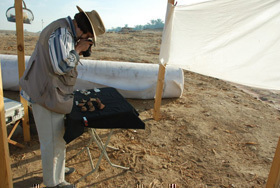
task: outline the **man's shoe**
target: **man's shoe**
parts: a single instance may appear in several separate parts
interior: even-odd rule
[[[44,187],[47,188],[75,188],[77,187],[73,184],[68,183],[68,182],[65,181],[56,186],[52,187]]]
[[[73,173],[74,171],[75,173],[75,168],[71,167],[65,167],[65,175],[69,175]]]
[[[74,184],[71,184],[65,181],[64,182],[59,184],[59,185],[56,186],[56,188],[76,188]]]

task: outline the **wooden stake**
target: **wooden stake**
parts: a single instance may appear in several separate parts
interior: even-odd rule
[[[279,138],[277,147],[275,153],[274,157],[270,171],[268,178],[267,185],[266,183],[266,188],[278,188],[280,183],[280,138]]]
[[[154,113],[153,117],[157,122],[160,118],[160,109],[162,97],[164,83],[165,75],[165,66],[164,66],[161,64],[159,65],[158,78],[156,92],[154,107]]]
[[[18,61],[19,79],[22,77],[25,70],[25,61],[24,44],[24,40],[23,21],[23,17],[22,0],[15,0],[16,18],[16,23],[17,41],[17,45]],[[24,115],[22,119],[23,129],[24,141],[30,141],[30,128],[29,121],[28,108],[28,104],[26,100],[20,96],[20,101],[23,105],[24,109]]]
[[[162,98],[163,89],[165,76],[165,66],[161,64],[159,65],[158,78],[156,92],[154,107],[154,112],[153,117],[157,122],[160,118],[160,109]],[[174,0],[168,0],[168,3],[170,3],[174,5]]]
[[[13,187],[11,171],[10,160],[8,144],[7,137],[7,131],[5,114],[4,107],[3,93],[2,80],[1,65],[1,61],[0,64],[0,126],[1,124],[0,129],[0,187],[7,188],[11,188]]]

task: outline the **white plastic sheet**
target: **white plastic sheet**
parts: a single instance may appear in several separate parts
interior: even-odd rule
[[[78,78],[74,89],[91,89],[101,87],[115,87],[124,97],[128,98],[151,99],[155,98],[158,70],[158,64],[153,64],[121,62],[108,61],[86,60],[80,60],[84,66],[78,65]],[[7,90],[19,90],[18,81],[18,70],[17,55],[0,55],[0,56],[2,71],[3,88]],[[167,66],[166,70],[164,91],[163,92],[163,98],[174,98],[182,96],[184,85],[184,77],[182,69],[173,67]],[[26,64],[27,66],[30,56],[25,56]]]
[[[280,0],[213,0],[190,0],[187,5],[183,5],[173,6],[169,3],[166,15],[165,26],[161,48],[160,57],[161,63],[183,68],[190,71],[206,75],[241,84],[260,88],[280,90]]]

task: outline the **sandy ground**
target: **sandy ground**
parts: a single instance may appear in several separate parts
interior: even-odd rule
[[[184,91],[182,98],[162,99],[161,112],[162,117],[159,122],[152,119],[154,100],[143,100],[127,99],[136,108],[146,125],[146,130],[116,130],[109,144],[120,149],[116,151],[108,149],[108,154],[113,163],[130,167],[130,171],[111,167],[104,158],[99,169],[76,185],[82,188],[90,187],[111,188],[120,187],[127,188],[146,187],[153,188],[160,187],[167,188],[170,183],[176,184],[180,188],[256,188],[265,187],[280,133],[279,93],[272,91],[266,91],[234,85],[220,80],[185,71]],[[91,58],[94,59],[130,61],[152,63],[157,63],[161,37],[161,33],[144,33],[119,34],[109,33],[99,38],[97,47]],[[29,187],[33,184],[37,183],[43,186],[39,144],[35,126],[31,119],[31,132],[32,140],[28,143],[23,142],[22,134],[17,134],[14,139],[25,144],[24,150],[9,144],[11,158],[14,187],[18,188]],[[75,167],[77,171],[67,177],[68,181],[73,183],[90,171],[91,167],[86,152],[78,156],[73,156],[89,141],[89,134],[85,133],[67,146],[67,166]],[[0,36],[1,41],[0,48],[0,54],[16,54],[16,39],[14,34],[2,32]],[[26,54],[30,55],[35,45],[37,36],[25,35]],[[90,149],[95,163],[100,153],[96,145],[92,144]],[[18,100],[18,92],[5,91],[3,95]],[[108,130],[98,131],[102,139],[106,138]]]

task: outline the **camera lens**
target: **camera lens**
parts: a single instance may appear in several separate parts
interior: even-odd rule
[[[88,49],[86,51],[82,52],[83,57],[89,57],[91,54],[91,46],[93,45],[90,45]]]

